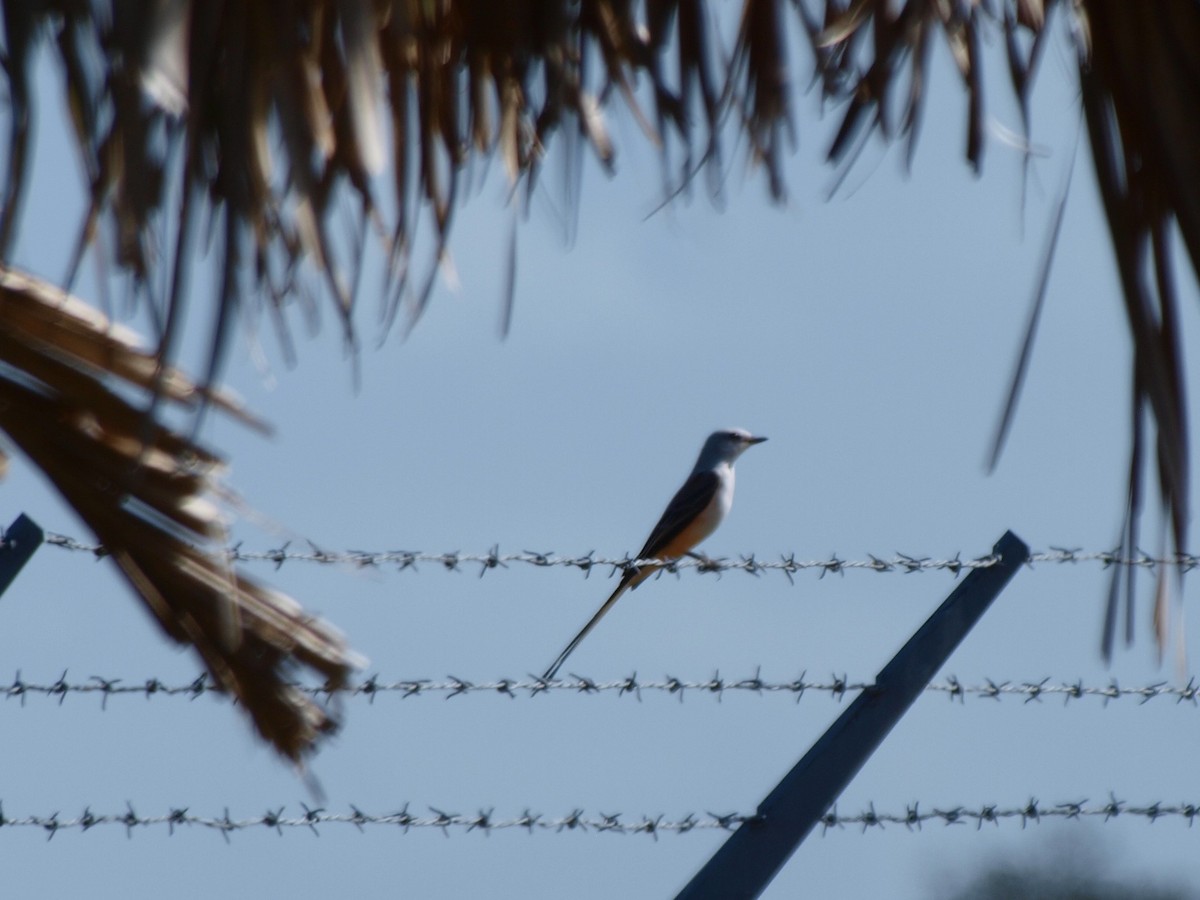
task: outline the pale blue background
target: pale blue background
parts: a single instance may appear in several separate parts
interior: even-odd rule
[[[362,287],[362,388],[355,394],[334,317],[323,307],[318,337],[293,313],[302,364],[287,371],[266,318],[258,328],[270,373],[255,369],[244,334],[235,343],[227,380],[278,427],[273,441],[211,419],[204,437],[233,458],[232,484],[268,521],[239,520],[233,532],[251,550],[309,538],[326,549],[535,550],[613,556],[636,550],[712,428],[737,425],[771,437],[741,460],[734,512],[705,548],[713,556],[981,555],[1009,527],[1034,547],[1111,548],[1117,538],[1127,457],[1129,338],[1086,148],[1082,149],[1032,368],[1011,442],[994,477],[981,470],[1022,330],[1046,227],[1078,127],[1074,62],[1058,28],[1038,84],[1034,139],[1051,153],[1035,162],[1023,213],[1020,154],[990,131],[983,179],[973,179],[962,159],[966,105],[947,55],[938,48],[930,104],[912,177],[874,140],[832,202],[823,202],[833,176],[819,161],[834,122],[816,122],[817,98],[798,97],[800,151],[786,163],[792,198],[783,210],[767,204],[763,180],[730,145],[723,214],[703,194],[657,214],[660,168],[628,115],[615,115],[619,177],[608,181],[587,158],[576,242],[565,245],[557,146],[520,234],[515,322],[507,341],[497,336],[510,211],[500,165],[493,165],[460,212],[451,242],[459,288],[440,283],[428,313],[409,338],[375,348],[375,280]],[[644,815],[749,811],[844,708],[825,696],[626,697],[348,699],[346,729],[314,762],[331,811],[439,810]],[[225,842],[214,832],[103,828],[85,833],[0,828],[5,890],[13,896],[381,896],[665,897],[678,890],[725,838],[719,834],[472,833],[329,826],[320,832],[248,830]],[[1195,770],[1200,724],[1194,705],[968,699],[962,706],[922,697],[839,800],[841,812],[1027,802],[1200,800]],[[948,574],[836,576],[666,577],[627,597],[579,649],[566,669],[596,678],[729,676],[870,678],[955,584]],[[238,818],[312,801],[302,782],[255,739],[237,710],[217,700],[113,698],[104,714],[94,697],[0,703],[0,799],[6,816],[171,810]],[[608,592],[605,574],[514,566],[477,579],[473,571],[364,572],[297,564],[249,569],[341,626],[382,678],[516,678],[542,670]],[[933,897],[994,858],[1061,861],[1089,843],[1122,875],[1200,884],[1195,831],[1182,820],[1112,822],[846,830],[808,839],[767,896]],[[44,547],[0,602],[0,669],[39,682],[103,677],[186,683],[200,666],[166,642],[108,564]],[[986,679],[1144,683],[1177,678],[1172,662],[1156,667],[1144,581],[1138,643],[1105,670],[1097,654],[1105,574],[1096,563],[1024,570],[945,668],[972,685]],[[57,75],[44,66],[35,174],[16,261],[53,279],[62,272],[80,216],[80,175],[60,120]],[[89,536],[21,459],[4,484],[3,522],[24,510],[51,531]],[[988,121],[1017,128],[998,45],[990,48]],[[1196,285],[1184,286],[1188,350],[1197,348]],[[199,362],[207,329],[201,320],[187,360]],[[92,268],[79,290],[96,299]]]

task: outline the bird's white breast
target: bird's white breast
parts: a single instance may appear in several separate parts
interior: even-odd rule
[[[712,500],[696,520],[695,543],[698,543],[712,534],[721,523],[732,507],[735,480],[733,466],[723,465],[717,468],[718,482]]]

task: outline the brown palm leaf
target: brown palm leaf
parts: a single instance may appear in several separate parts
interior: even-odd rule
[[[227,537],[214,496],[223,462],[213,453],[151,420],[116,388],[133,388],[147,398],[157,386],[169,402],[192,407],[204,401],[258,425],[228,393],[202,394],[182,373],[169,369],[158,378],[155,357],[138,348],[132,336],[54,286],[13,270],[0,269],[0,429],[40,468],[97,537],[164,630],[173,640],[196,647],[215,682],[239,700],[261,735],[297,764],[337,722],[293,682],[293,670],[307,668],[333,689],[344,685],[357,660],[333,628],[305,614],[295,601],[235,572],[222,553]]]
[[[1148,410],[1155,426],[1154,447],[1159,497],[1170,515],[1170,538],[1176,551],[1186,550],[1190,472],[1179,302],[1173,279],[1170,246],[1177,227],[1196,270],[1200,274],[1200,62],[1195,49],[1200,38],[1200,4],[1191,1],[1138,4],[1093,0],[1083,5],[1080,23],[1086,42],[1080,61],[1082,92],[1092,151],[1123,289],[1127,317],[1134,344],[1133,430],[1127,514],[1121,543],[1129,554],[1136,548],[1142,466],[1147,444],[1142,434],[1143,411]],[[1111,653],[1119,592],[1113,591],[1106,619],[1104,652]],[[1155,617],[1161,638],[1166,592],[1161,571]],[[1126,614],[1126,637],[1132,637],[1131,612]]]

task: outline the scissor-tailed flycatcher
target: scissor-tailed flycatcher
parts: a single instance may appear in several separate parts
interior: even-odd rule
[[[683,556],[715,531],[731,508],[735,483],[734,462],[748,447],[766,440],[739,429],[716,431],[706,440],[690,476],[672,499],[638,555],[638,559],[670,560]],[[626,590],[636,588],[660,567],[656,565],[645,565],[627,570],[613,593],[559,655],[543,676],[547,681],[552,679],[566,659]]]

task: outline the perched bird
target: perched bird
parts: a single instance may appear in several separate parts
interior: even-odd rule
[[[638,559],[672,560],[688,554],[692,549],[716,530],[731,508],[735,482],[734,463],[748,447],[766,440],[741,429],[715,431],[706,439],[691,474],[672,499],[638,555]],[[556,659],[543,676],[543,680],[551,680],[568,657],[626,590],[637,587],[658,569],[658,565],[644,565],[628,569],[611,595]]]

